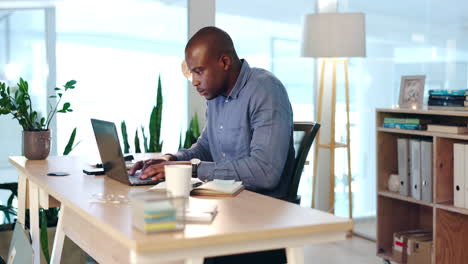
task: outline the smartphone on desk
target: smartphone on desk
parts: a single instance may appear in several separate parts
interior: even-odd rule
[[[89,168],[87,169],[83,169],[83,173],[87,174],[88,175],[104,175],[105,173],[104,169],[102,168]]]

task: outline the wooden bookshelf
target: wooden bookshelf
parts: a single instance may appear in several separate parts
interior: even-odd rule
[[[392,249],[394,232],[416,229],[425,229],[432,230],[434,245],[433,250],[432,263],[440,264],[449,263],[468,263],[468,250],[464,249],[468,242],[468,209],[453,206],[453,143],[463,143],[468,144],[468,134],[454,134],[416,130],[393,129],[383,128],[383,121],[385,117],[405,118],[417,118],[430,120],[443,123],[449,122],[458,123],[468,123],[468,111],[415,110],[393,108],[395,109],[376,109],[377,168],[377,256],[394,263],[398,263],[394,260]],[[411,197],[388,191],[387,185],[390,174],[398,174],[397,138],[402,138],[428,140],[433,142],[433,198],[431,203],[415,199]]]

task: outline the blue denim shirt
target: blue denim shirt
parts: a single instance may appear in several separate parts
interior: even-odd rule
[[[201,135],[195,144],[189,149],[183,149],[174,155],[179,160],[189,160],[196,157],[202,160],[197,172],[200,179],[205,180],[220,179],[242,181],[244,186],[249,190],[278,198],[284,198],[287,193],[294,163],[293,130],[293,117],[291,105],[286,91],[282,83],[268,71],[252,67],[243,59],[241,71],[230,95],[226,97],[221,95],[207,102],[206,125]]]

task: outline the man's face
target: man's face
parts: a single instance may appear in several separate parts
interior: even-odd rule
[[[228,66],[219,58],[210,53],[206,45],[195,45],[186,50],[185,57],[188,68],[192,75],[192,85],[195,86],[199,94],[209,100],[216,98],[219,95],[224,93],[227,89],[226,84],[227,72]]]

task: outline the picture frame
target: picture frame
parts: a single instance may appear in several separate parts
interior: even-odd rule
[[[421,109],[423,105],[423,101],[425,84],[425,75],[414,75],[412,76],[402,76],[401,81],[399,99],[399,107],[404,108]]]

